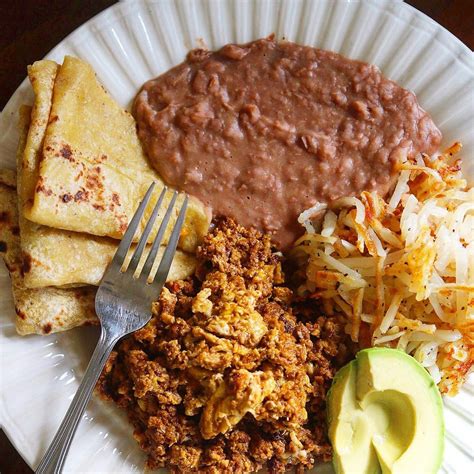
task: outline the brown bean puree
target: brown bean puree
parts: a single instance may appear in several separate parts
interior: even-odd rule
[[[198,49],[190,52],[185,62],[145,84],[135,99],[134,109],[140,138],[151,161],[166,182],[199,198],[213,209],[214,214],[233,217],[241,224],[272,233],[275,243],[284,249],[304,231],[297,221],[298,214],[320,201],[328,202],[342,196],[359,194],[362,190],[376,190],[383,194],[388,192],[395,179],[395,164],[403,154],[413,155],[419,152],[433,153],[440,144],[441,134],[427,113],[418,105],[415,95],[384,77],[376,66],[348,59],[336,53],[267,38],[244,45],[230,44],[215,52]]]

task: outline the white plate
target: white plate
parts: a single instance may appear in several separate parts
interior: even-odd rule
[[[443,132],[445,145],[457,139],[463,141],[466,172],[474,178],[474,106],[474,61],[472,52],[451,34],[424,15],[399,0],[319,0],[260,0],[206,0],[182,1],[156,0],[151,2],[127,1],[113,6],[82,26],[57,46],[47,57],[61,62],[65,54],[77,55],[90,62],[106,87],[123,106],[128,106],[141,83],[182,61],[188,49],[204,44],[213,49],[229,42],[246,42],[275,32],[278,37],[337,51],[347,56],[377,64],[385,74],[405,87],[415,91],[423,107],[429,111]],[[1,368],[2,388],[0,411],[2,427],[29,465],[35,466],[50,442],[78,385],[97,337],[97,329],[80,328],[61,335],[20,337],[14,331],[14,314],[6,271],[0,267]],[[142,472],[144,460],[131,435],[132,429],[118,410],[95,399],[90,404],[76,436],[65,469],[71,472]],[[442,472],[463,474],[472,470],[473,411],[474,385],[468,384],[457,397],[446,401],[447,442]],[[14,167],[17,134],[16,127],[18,105],[32,101],[32,94],[26,80],[10,99],[0,118],[0,166]]]

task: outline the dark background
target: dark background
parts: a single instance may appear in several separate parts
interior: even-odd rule
[[[41,58],[66,36],[83,23],[115,2],[108,0],[22,0],[14,3],[0,0],[0,105],[2,109],[15,90],[26,76],[26,66]],[[472,0],[409,0],[408,3],[422,11],[452,32],[472,50],[474,46],[474,10]],[[32,472],[13,448],[4,433],[0,430],[0,474],[23,474]]]

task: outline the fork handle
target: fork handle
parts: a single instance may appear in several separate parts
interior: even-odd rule
[[[102,327],[101,335],[87,368],[83,379],[65,416],[51,444],[36,470],[36,474],[59,474],[62,470],[69,448],[85,409],[90,399],[95,386],[103,368],[115,344],[119,338],[115,335],[111,336],[107,330]]]

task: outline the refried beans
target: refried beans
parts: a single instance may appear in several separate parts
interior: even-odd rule
[[[216,52],[199,49],[191,51],[184,62],[158,77],[145,83],[135,99],[134,108],[140,138],[151,162],[167,183],[200,199],[213,210],[214,215],[230,216],[240,224],[271,233],[276,244],[284,250],[304,231],[297,221],[298,214],[318,202],[329,202],[340,197],[375,190],[385,195],[394,182],[397,162],[404,155],[413,156],[419,152],[431,154],[437,150],[442,135],[429,116],[418,104],[415,95],[384,77],[376,66],[348,59],[338,54],[288,42],[277,42],[271,37],[242,45],[229,44]]]

